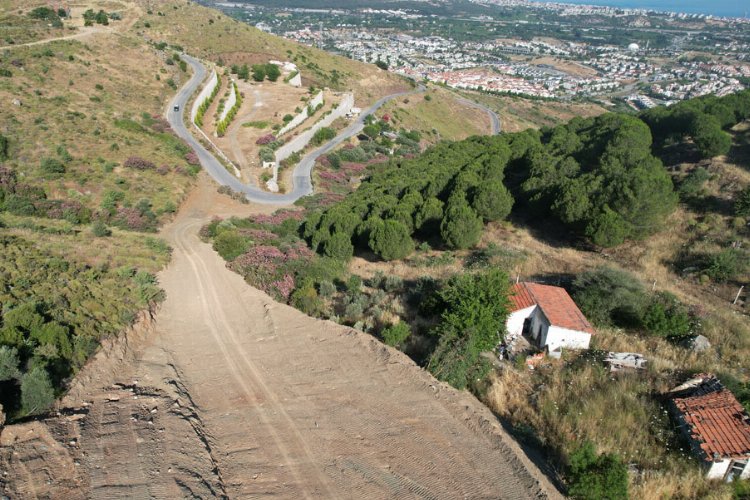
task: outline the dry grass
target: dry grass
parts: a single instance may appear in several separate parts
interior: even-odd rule
[[[215,62],[222,61],[227,65],[236,64],[266,62],[271,59],[292,60],[300,67],[304,85],[329,86],[338,90],[352,90],[357,100],[363,107],[381,97],[407,87],[403,80],[374,66],[332,55],[321,50],[300,45],[282,38],[269,35],[255,28],[228,17],[218,11],[180,0],[159,1],[158,12],[143,18],[135,27],[138,32],[152,39],[163,40],[183,46],[189,53]],[[138,0],[144,6],[147,0]],[[151,27],[144,27],[147,21]]]
[[[546,126],[551,126],[566,122],[575,117],[590,117],[605,113],[605,109],[598,105],[586,103],[571,103],[551,101],[539,101],[513,96],[497,96],[473,92],[464,92],[467,96],[493,109],[500,117],[503,132],[517,132],[532,128],[540,128]]]
[[[451,92],[438,87],[431,86],[425,94],[414,95],[395,100],[386,105],[378,115],[389,114],[393,119],[394,127],[423,131],[423,138],[432,143],[442,140],[461,140],[473,135],[486,135],[491,133],[491,125],[490,120],[486,113],[456,100]]]

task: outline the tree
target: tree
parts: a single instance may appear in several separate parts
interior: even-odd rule
[[[476,189],[473,201],[473,206],[479,216],[480,216],[486,221],[496,221],[505,219],[510,214],[514,201],[510,192],[500,180],[495,180],[480,184]]]
[[[381,336],[386,344],[392,347],[401,347],[411,334],[409,326],[404,322],[399,322],[385,328],[381,333]]]
[[[243,64],[242,66],[237,68],[236,74],[237,74],[239,78],[245,81],[248,81],[250,77],[250,72],[249,68],[247,64]],[[234,65],[233,68],[235,67]],[[262,77],[261,80],[262,82]]]
[[[482,351],[491,351],[505,336],[505,322],[509,309],[509,283],[507,275],[499,270],[493,269],[482,273],[457,275],[438,293],[444,304],[441,320],[435,331],[439,338],[438,345],[429,360],[428,367],[434,375],[460,389],[464,388],[474,380],[484,376],[486,368],[480,357]]]
[[[387,62],[381,61],[383,60],[377,59],[374,64],[379,68],[382,70],[388,70],[388,66]]]
[[[587,441],[570,455],[570,485],[568,493],[573,498],[585,500],[628,500],[628,481],[627,468],[620,458],[614,454],[607,454],[597,455],[595,447],[591,442]]]
[[[414,249],[414,243],[407,227],[403,223],[389,219],[376,224],[370,234],[369,243],[369,247],[379,256],[386,261],[402,259],[410,254]]]
[[[21,396],[22,410],[25,414],[30,415],[41,413],[52,405],[55,399],[54,392],[48,373],[42,366],[36,366],[22,376],[21,383]]]
[[[252,66],[252,77],[254,81],[259,82],[263,82],[266,77],[266,69],[264,65],[257,64]]]
[[[352,257],[354,248],[351,241],[351,237],[346,233],[342,231],[337,231],[326,241],[325,241],[323,246],[325,255],[335,259],[347,261]]]
[[[727,154],[731,146],[731,136],[722,130],[720,122],[712,116],[700,113],[695,118],[692,124],[690,133],[703,158],[710,158]]]
[[[619,245],[624,242],[630,230],[626,221],[616,212],[605,206],[589,223],[586,228],[586,236],[595,244],[604,247],[611,247]]]
[[[281,75],[281,72],[278,66],[274,64],[269,63],[265,65],[265,70],[266,76],[271,82],[276,82]]]
[[[482,221],[475,211],[471,209],[465,199],[461,197],[456,197],[449,202],[440,227],[441,236],[446,245],[452,248],[463,249],[474,246],[479,241],[483,227]]]
[[[20,363],[17,349],[9,346],[0,345],[0,382],[20,378],[21,373],[18,367]]]

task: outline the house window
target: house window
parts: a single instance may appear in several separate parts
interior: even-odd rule
[[[748,460],[733,460],[730,464],[728,471],[725,477],[726,482],[729,482],[740,479],[743,472],[748,464]]]

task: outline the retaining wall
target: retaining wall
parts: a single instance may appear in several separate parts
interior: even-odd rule
[[[301,133],[290,141],[275,151],[275,159],[277,164],[295,153],[304,149],[312,139],[314,135],[318,130],[331,124],[337,119],[346,116],[354,104],[354,98],[352,94],[345,94],[338,107],[332,110],[332,112],[319,121],[309,129]]]
[[[280,129],[277,135],[280,136],[290,131],[298,126],[302,123],[309,117],[308,112],[309,106],[316,107],[319,105],[323,104],[323,92],[321,91],[311,100],[307,104],[303,110],[298,114],[286,125]]]

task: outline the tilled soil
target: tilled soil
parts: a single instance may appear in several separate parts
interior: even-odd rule
[[[312,319],[247,285],[241,277],[229,271],[220,257],[196,235],[211,213],[235,208],[217,205],[212,186],[205,181],[164,234],[174,247],[173,261],[159,277],[168,297],[152,323],[100,353],[78,377],[57,416],[40,421],[6,427],[0,436],[0,491],[12,498],[244,498],[266,496],[289,498],[557,498],[561,496],[504,431],[490,412],[472,396],[439,382],[404,355],[365,334],[330,322]]]

